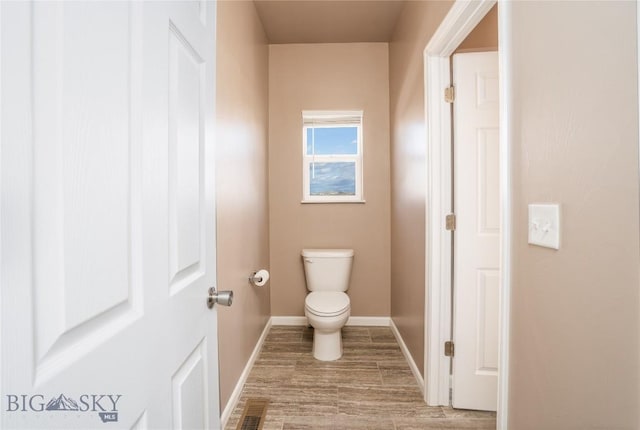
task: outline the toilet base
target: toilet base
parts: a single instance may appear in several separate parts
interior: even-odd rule
[[[334,361],[342,357],[343,351],[342,338],[340,329],[329,332],[317,329],[315,328],[313,338],[313,355],[315,359],[322,361]]]
[[[315,359],[322,361],[334,361],[340,358],[343,353],[341,330],[346,323],[350,315],[350,308],[338,315],[327,317],[320,317],[311,313],[306,308],[305,312],[309,324],[314,328],[313,341],[313,355]]]

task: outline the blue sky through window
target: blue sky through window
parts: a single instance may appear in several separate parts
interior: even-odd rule
[[[307,155],[313,155],[312,142],[314,146],[316,155],[355,155],[358,153],[357,140],[357,135],[358,131],[357,127],[317,127],[315,128],[309,127],[306,129],[307,151]],[[315,136],[313,135],[315,130]]]
[[[355,195],[355,162],[324,162],[322,163],[312,163],[309,165],[310,189],[310,194],[314,196],[343,195]]]

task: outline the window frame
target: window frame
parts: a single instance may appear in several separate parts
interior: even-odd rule
[[[302,203],[364,203],[363,184],[363,111],[303,111],[302,142],[302,162],[303,184]],[[355,163],[355,195],[311,195],[310,167],[314,163],[331,163],[334,162],[344,162]],[[315,154],[307,155],[307,130],[311,128],[340,128],[338,127],[357,128],[357,154],[333,154],[321,155]],[[357,117],[358,121],[353,120]]]

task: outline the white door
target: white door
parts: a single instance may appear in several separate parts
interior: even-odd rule
[[[216,280],[213,152],[215,85],[215,4],[201,1],[165,2],[62,2],[0,2],[1,79],[0,206],[1,228],[1,428],[131,429],[219,428],[218,364],[216,313],[206,307],[207,290]]]
[[[483,52],[453,55],[453,77],[455,90],[454,115],[454,205],[456,216],[456,229],[454,235],[454,307],[453,338],[455,346],[455,355],[453,359],[453,406],[457,408],[495,411],[497,406],[498,336],[500,275],[499,166],[498,52]]]

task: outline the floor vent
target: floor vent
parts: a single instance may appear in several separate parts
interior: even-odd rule
[[[269,401],[268,399],[248,399],[245,406],[243,413],[238,423],[237,430],[262,430],[266,416],[266,412]]]

